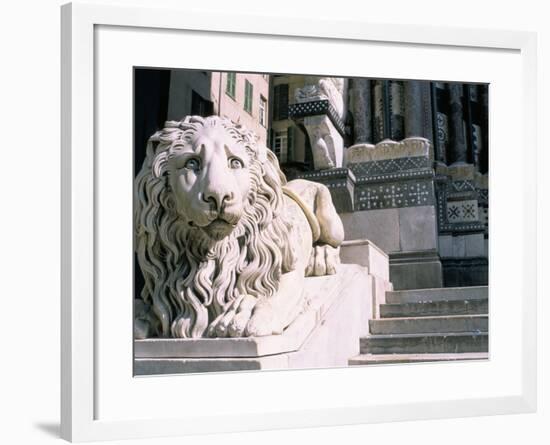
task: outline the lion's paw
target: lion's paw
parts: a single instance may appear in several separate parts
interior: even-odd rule
[[[220,338],[227,337],[240,337],[244,336],[245,330],[252,315],[252,310],[256,303],[257,299],[250,295],[244,295],[239,297],[232,303],[231,303],[226,311],[215,319],[209,326],[207,332],[207,337],[216,337]]]
[[[246,327],[245,336],[254,337],[273,335],[277,335],[283,332],[284,327],[276,314],[272,305],[268,303],[264,303],[255,307],[251,318]]]
[[[309,262],[305,272],[305,276],[316,276],[331,275],[336,273],[336,269],[339,263],[340,265],[339,247],[335,248],[327,244],[323,245],[318,245],[313,247]]]

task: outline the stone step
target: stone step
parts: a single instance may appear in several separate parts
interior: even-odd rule
[[[488,332],[488,315],[459,315],[457,316],[414,317],[401,317],[369,320],[369,333],[383,335],[388,334],[409,334],[432,333],[451,332],[455,333],[470,332]]]
[[[440,288],[430,289],[403,290],[399,291],[390,291],[386,293],[386,303],[411,303],[420,302],[461,300],[488,299],[488,286],[474,286],[472,287]]]
[[[441,353],[488,352],[488,333],[441,333],[439,334],[418,334],[372,335],[360,338],[360,353],[365,354],[396,354]]]
[[[485,360],[489,358],[488,352],[482,352],[480,353],[450,353],[428,354],[360,354],[350,359],[348,364],[351,365],[397,364],[408,363],[430,362],[449,361],[476,360]]]
[[[415,303],[386,303],[380,305],[380,318],[401,317],[422,317],[451,315],[488,314],[488,299],[473,299],[471,300],[446,300]]]

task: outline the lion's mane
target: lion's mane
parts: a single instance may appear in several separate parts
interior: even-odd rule
[[[145,162],[135,180],[135,248],[145,283],[140,297],[152,307],[153,315],[158,319],[156,335],[164,337],[193,338],[204,336],[208,326],[239,295],[247,294],[257,297],[271,296],[276,292],[282,273],[293,270],[296,260],[296,254],[290,241],[292,228],[284,221],[284,202],[282,189],[285,179],[272,152],[258,145],[253,133],[227,119],[214,116],[206,118],[191,115],[183,120],[166,122],[165,127],[148,140]],[[176,211],[168,175],[167,162],[203,127],[220,125],[234,138],[244,145],[250,157],[250,190],[243,214],[237,227],[232,234],[220,241],[214,242],[203,234],[200,229],[185,225]]]

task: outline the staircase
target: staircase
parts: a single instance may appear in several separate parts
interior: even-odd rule
[[[386,292],[386,302],[379,306],[380,318],[369,320],[369,335],[360,338],[360,354],[349,359],[349,365],[361,365],[416,362],[488,359],[488,288],[484,286],[474,287],[426,289],[396,291]]]

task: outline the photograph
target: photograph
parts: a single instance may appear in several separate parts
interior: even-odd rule
[[[282,73],[229,72],[133,66],[133,183],[134,253],[133,325],[134,376],[216,372],[325,368],[489,359],[489,84],[439,80],[394,79]]]
[[[67,443],[130,445],[343,445],[359,443],[389,445],[549,444],[550,406],[550,324],[544,319],[550,308],[550,198],[550,133],[545,130],[550,118],[550,16],[544,2],[529,0],[501,5],[471,0],[448,4],[434,0],[375,2],[215,0],[32,0],[2,3],[2,115],[6,152],[2,175],[2,290],[4,294],[1,444],[56,445]]]

